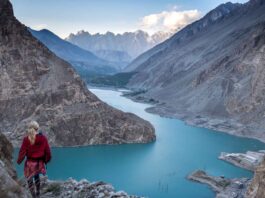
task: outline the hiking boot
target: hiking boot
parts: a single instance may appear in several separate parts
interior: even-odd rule
[[[36,197],[39,198],[40,196],[40,181],[38,180],[39,181],[35,181],[36,193]]]
[[[36,198],[37,197],[34,189],[30,189],[30,191],[32,198]]]

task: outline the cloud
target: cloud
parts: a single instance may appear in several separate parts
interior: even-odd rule
[[[180,29],[193,22],[201,17],[201,13],[197,10],[176,11],[176,7],[175,5],[172,11],[162,11],[162,12],[145,16],[140,20],[140,24],[141,28],[147,31],[175,31]]]
[[[31,28],[35,30],[38,30],[47,29],[48,25],[46,24],[39,24],[35,25],[32,25]]]

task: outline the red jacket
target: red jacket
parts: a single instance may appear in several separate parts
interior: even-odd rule
[[[36,137],[35,142],[32,146],[27,136],[23,140],[23,142],[20,149],[19,154],[17,161],[18,165],[19,164],[23,161],[26,156],[30,161],[30,159],[35,160],[42,160],[46,163],[48,163],[51,159],[51,153],[49,145],[46,137],[41,133],[37,134]]]

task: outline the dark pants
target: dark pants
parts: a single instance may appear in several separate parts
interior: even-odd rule
[[[40,178],[39,174],[38,174],[34,176],[29,179],[28,180],[28,186],[32,196],[32,197],[36,198],[34,197],[39,197],[40,195]],[[36,190],[35,192],[35,188],[36,186]]]

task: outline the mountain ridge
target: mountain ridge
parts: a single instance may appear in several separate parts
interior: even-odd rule
[[[234,10],[242,5],[237,3],[235,4],[229,2],[220,5],[206,14],[205,16],[198,20],[190,24],[183,28],[178,32],[171,36],[167,41],[168,42],[163,42],[154,47],[140,55],[135,59],[126,67],[123,70],[123,72],[130,72],[136,69],[136,67],[137,67],[144,62],[153,55],[160,52],[161,51],[166,48],[177,40],[179,40],[176,42],[181,42],[181,40],[187,39],[203,30],[211,23],[213,23],[221,19],[232,12]]]
[[[112,74],[120,70],[116,65],[109,62],[96,56],[96,55],[89,51],[83,49],[73,44],[62,39],[52,32],[46,29],[44,29],[37,31],[29,28],[29,30],[33,36],[39,40],[54,53],[61,58],[68,62],[78,71],[82,69],[82,72],[85,71],[88,73],[109,74]]]

